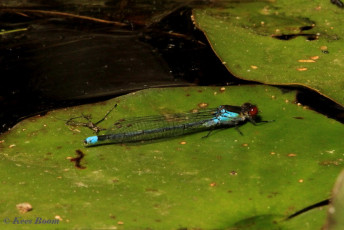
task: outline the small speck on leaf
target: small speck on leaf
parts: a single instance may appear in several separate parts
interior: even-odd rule
[[[305,118],[301,117],[300,117],[297,116],[292,118],[296,119],[303,119]]]
[[[229,174],[233,176],[236,176],[238,173],[237,172],[233,170],[233,172],[232,170]]]
[[[212,187],[215,187],[217,185],[215,184],[217,183],[214,182],[210,183],[211,188]]]
[[[301,67],[296,69],[301,72],[302,71],[306,71],[308,69],[305,67]]]
[[[55,218],[56,219],[60,221],[64,220],[58,215],[56,215]]]
[[[31,204],[26,202],[18,204],[17,203],[16,207],[19,211],[21,213],[25,213],[31,211],[33,209]]]
[[[298,60],[298,62],[303,63],[312,63],[317,62],[315,60],[311,59],[306,59],[302,60]]]
[[[86,167],[81,165],[81,160],[84,158],[85,154],[80,150],[76,150],[77,157],[73,158],[70,159],[71,162],[75,162],[75,167],[79,169],[85,169]]]
[[[208,107],[208,104],[206,103],[200,103],[198,104],[199,108],[204,108]]]
[[[320,48],[322,51],[327,50],[328,50],[328,47],[326,46],[321,46]]]

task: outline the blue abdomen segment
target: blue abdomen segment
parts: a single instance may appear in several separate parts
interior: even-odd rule
[[[92,137],[87,137],[84,141],[85,144],[90,145],[98,143],[98,136],[90,136]]]

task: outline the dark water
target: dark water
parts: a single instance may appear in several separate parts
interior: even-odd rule
[[[215,4],[220,5],[221,1],[137,1],[124,0],[102,1],[43,1],[24,1],[6,0],[0,2],[0,29],[8,31],[17,29],[19,31],[0,35],[0,64],[1,68],[0,101],[0,132],[5,131],[21,119],[34,114],[41,113],[57,108],[103,100],[137,90],[152,87],[169,87],[199,85],[232,85],[253,83],[237,79],[231,75],[212,51],[203,33],[195,28],[190,18],[192,8]],[[319,95],[308,90],[300,88],[299,101],[315,109],[339,120],[344,120],[342,107]],[[316,96],[318,103],[313,103]],[[86,17],[77,17],[79,14]]]
[[[60,1],[33,1],[25,4],[18,1],[3,1],[1,6],[6,6],[0,12],[1,29],[5,30],[26,29],[18,32],[1,35],[1,74],[0,119],[1,131],[5,130],[24,117],[56,108],[102,100],[144,88],[218,84],[223,85],[237,80],[230,76],[210,49],[202,33],[195,29],[190,19],[191,7],[188,2],[168,1],[153,4],[152,1],[93,1],[89,6],[84,0],[82,4]],[[107,20],[101,22],[71,16],[73,14],[87,16]],[[200,5],[208,3],[204,1]]]

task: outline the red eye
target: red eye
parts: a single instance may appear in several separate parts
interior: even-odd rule
[[[249,114],[252,116],[254,116],[258,114],[258,108],[256,106],[252,106],[249,111]]]

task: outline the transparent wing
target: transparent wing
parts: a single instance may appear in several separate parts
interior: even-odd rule
[[[129,118],[121,119],[115,122],[112,126],[107,129],[106,133],[109,134],[124,133],[128,133],[137,131],[142,130],[149,130],[162,128],[169,127],[174,127],[182,125],[199,121],[212,119],[217,113],[217,108],[211,109],[202,110],[198,112],[194,113],[186,113],[168,114],[162,115],[146,116],[133,118]]]
[[[143,141],[166,138],[178,136],[185,134],[203,131],[210,128],[210,127],[202,125],[205,123],[213,119],[216,115],[218,109],[208,109],[193,113],[189,113],[169,114],[154,116],[149,116],[125,119],[118,120],[116,123],[107,130],[106,139],[111,142],[115,143],[119,143]]]

